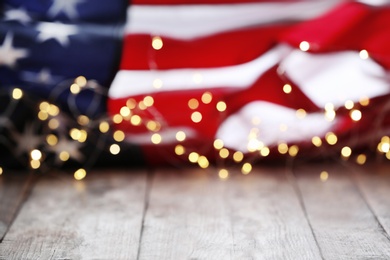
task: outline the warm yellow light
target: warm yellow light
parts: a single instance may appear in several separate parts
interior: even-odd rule
[[[346,146],[342,148],[341,151],[341,155],[346,158],[350,157],[352,153],[352,149],[350,147]]]
[[[79,140],[81,137],[81,133],[79,129],[73,128],[70,131],[70,137],[74,140]]]
[[[22,90],[18,88],[14,88],[12,94],[13,99],[18,100],[22,98],[23,96],[23,92]]]
[[[288,152],[291,157],[295,157],[298,153],[299,151],[299,147],[296,145],[291,145],[293,146],[289,147]]]
[[[335,145],[336,144],[338,140],[337,136],[333,133],[332,132],[328,132],[325,137],[325,138],[328,143],[328,144],[333,145]]]
[[[85,178],[86,176],[86,171],[82,168],[78,169],[77,171],[75,171],[74,175],[74,179],[79,180],[81,180]]]
[[[120,110],[120,115],[123,117],[127,117],[131,115],[131,111],[130,108],[126,107],[128,106],[123,106]]]
[[[137,104],[136,100],[132,98],[131,98],[126,101],[126,105],[130,110],[136,108]]]
[[[354,107],[354,102],[352,100],[349,100],[345,101],[345,105],[344,103],[345,108],[350,110],[351,109]]]
[[[46,138],[46,142],[51,146],[55,146],[58,142],[58,138],[53,134],[49,134]]]
[[[52,116],[56,116],[58,115],[60,111],[58,107],[52,104],[50,104],[48,112],[48,114]]]
[[[58,128],[60,124],[59,122],[60,121],[55,118],[53,118],[49,120],[48,125],[50,129],[54,129],[53,130]]]
[[[130,121],[132,125],[137,126],[141,124],[142,120],[140,116],[138,115],[135,115],[131,116],[131,117]]]
[[[0,175],[4,174],[3,173],[3,169],[4,168],[0,167]]]
[[[362,118],[362,114],[361,111],[357,110],[353,110],[350,112],[350,116],[353,121],[358,121]]]
[[[151,137],[151,141],[153,144],[157,144],[161,143],[162,139],[161,135],[157,133],[153,134]]]
[[[300,50],[305,52],[309,50],[310,48],[310,44],[306,41],[302,41],[299,46]]]
[[[227,106],[225,102],[223,101],[219,101],[216,106],[217,110],[220,112],[222,112],[226,110]]]
[[[178,155],[183,155],[185,152],[185,148],[181,145],[176,145],[175,150],[175,154]]]
[[[219,152],[219,156],[222,158],[227,158],[229,155],[229,150],[226,148],[222,148]]]
[[[195,152],[191,152],[188,157],[188,160],[193,163],[194,163],[198,162],[199,156],[199,154]]]
[[[278,146],[278,150],[280,154],[286,154],[288,151],[288,145],[285,143],[280,143]]]
[[[250,139],[248,142],[247,148],[249,152],[254,152],[263,148],[264,146],[263,142],[262,142],[257,139]]]
[[[366,160],[366,156],[365,154],[361,154],[357,156],[356,161],[359,165],[361,165],[365,164]]]
[[[163,46],[163,42],[161,37],[157,36],[156,36],[152,38],[152,45],[153,49],[158,50],[160,50]]]
[[[148,121],[146,125],[147,129],[151,131],[155,131],[153,132],[159,131],[161,127],[159,123],[155,121],[151,121],[153,120],[149,121]]]
[[[59,155],[60,160],[64,162],[68,160],[69,160],[70,156],[68,152],[66,151],[62,151]]]
[[[314,144],[316,147],[320,147],[322,145],[322,141],[320,137],[316,136],[315,135],[312,139],[313,146]]]
[[[117,144],[112,144],[109,149],[111,154],[116,155],[120,153],[120,146]]]
[[[201,99],[204,104],[209,104],[212,100],[212,94],[210,92],[206,92],[202,95]]]
[[[163,81],[160,79],[156,78],[156,80],[155,78],[152,84],[155,89],[160,89],[163,85]]]
[[[87,82],[86,78],[84,76],[80,76],[75,79],[75,83],[81,87],[82,87],[86,86]]]
[[[154,101],[153,97],[149,96],[145,96],[143,100],[143,101],[145,105],[145,106],[149,107],[153,106],[154,102]]]
[[[327,171],[322,171],[320,174],[320,180],[324,182],[328,180],[329,175]]]
[[[198,160],[198,164],[201,168],[205,169],[209,166],[209,162],[207,158],[204,156],[199,156]]]
[[[147,107],[143,100],[138,103],[138,108],[141,110],[146,110],[147,108]]]
[[[40,161],[38,160],[31,160],[30,163],[32,169],[38,169],[41,165]]]
[[[238,163],[242,161],[244,157],[243,153],[239,151],[236,151],[233,155],[233,160]]]
[[[185,132],[181,131],[178,131],[176,134],[176,140],[180,142],[185,140],[186,139],[186,135]]]
[[[35,149],[31,151],[30,155],[32,160],[39,160],[42,158],[42,154],[41,151],[40,151],[36,149]]]
[[[113,135],[113,139],[117,142],[121,142],[125,139],[125,135],[123,131],[119,130],[115,131]]]
[[[49,116],[47,112],[43,111],[39,111],[38,114],[38,118],[42,121],[47,120]]]
[[[301,119],[305,118],[307,114],[305,110],[303,109],[298,109],[296,112],[296,114],[297,118]]]
[[[99,125],[99,129],[101,133],[105,133],[108,132],[108,131],[110,127],[108,123],[108,122],[103,121],[103,123],[102,121]]]
[[[252,170],[252,165],[249,163],[244,163],[241,169],[242,174],[246,174],[245,175],[250,173]]]
[[[224,144],[222,140],[220,139],[216,139],[213,143],[214,148],[218,150],[223,148]]]
[[[368,106],[370,102],[370,99],[367,97],[361,97],[359,101],[359,103],[363,106]]]
[[[368,54],[367,50],[361,50],[359,53],[360,58],[363,59],[368,59],[369,57],[369,52]]]
[[[270,153],[270,149],[267,147],[263,147],[260,151],[260,155],[264,157],[268,156]]]
[[[75,83],[71,85],[70,88],[70,92],[75,95],[79,93],[80,93],[81,89],[79,85]]]
[[[193,110],[198,108],[199,104],[198,100],[194,98],[193,98],[189,100],[188,103],[188,107]]]
[[[39,108],[42,112],[43,111],[48,112],[50,107],[50,104],[47,102],[44,101],[40,103]]]
[[[78,140],[78,142],[82,143],[85,142],[88,136],[87,132],[84,130],[80,130],[80,136]]]
[[[77,120],[79,124],[84,126],[88,124],[89,123],[89,119],[88,117],[84,115],[80,115],[77,119]]]
[[[194,112],[193,112],[191,116],[191,120],[195,123],[199,123],[202,119],[202,114],[200,112],[196,111]]]
[[[229,174],[228,170],[224,169],[220,169],[218,175],[220,179],[227,179],[229,175]]]
[[[115,114],[112,119],[115,124],[119,124],[123,121],[123,117],[119,114]]]
[[[287,94],[290,94],[292,92],[292,88],[290,84],[285,84],[283,87],[283,92]]]

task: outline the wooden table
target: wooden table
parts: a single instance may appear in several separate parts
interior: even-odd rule
[[[248,175],[241,174],[238,168],[229,168],[229,179],[219,180],[216,168],[202,170],[197,168],[131,169],[103,169],[91,171],[83,181],[76,181],[68,174],[54,172],[46,175],[4,174],[0,177],[0,259],[212,259],[390,259],[390,164],[380,163],[361,166],[338,162],[334,163],[304,164],[291,166],[258,166]],[[328,179],[324,173],[320,179],[321,171],[327,171]]]

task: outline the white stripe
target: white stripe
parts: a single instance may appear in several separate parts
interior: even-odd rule
[[[214,5],[170,5],[166,6],[162,5],[133,5],[128,8],[128,22],[126,26],[126,30],[128,34],[141,34],[160,35],[183,39],[188,39],[205,36],[225,31],[256,25],[266,25],[271,23],[288,21],[289,20],[304,20],[316,17],[326,12],[337,4],[343,0],[307,0],[303,1],[276,3],[257,3]]]
[[[390,85],[386,78],[386,71],[372,59],[361,59],[357,52],[350,51],[322,54],[311,54],[299,51],[293,51],[281,64],[281,68],[292,81],[299,86],[304,93],[319,107],[323,107],[328,103],[333,103],[335,107],[343,106],[346,100],[351,100],[356,102],[363,97],[374,97],[389,93],[390,89]]]
[[[229,66],[220,68],[202,69],[178,69],[154,71],[146,70],[119,71],[116,76],[109,90],[109,97],[114,99],[143,94],[150,94],[155,92],[181,90],[200,89],[224,87],[239,88],[246,88],[253,84],[261,75],[275,65],[285,56],[291,51],[291,48],[285,45],[279,45],[265,54],[254,60],[247,63],[234,66]],[[153,82],[157,79],[162,80],[162,89],[153,88]]]
[[[323,113],[316,113],[308,114],[304,119],[299,119],[296,115],[296,111],[286,107],[263,101],[254,101],[244,106],[236,113],[228,117],[220,126],[217,132],[216,138],[223,140],[226,147],[244,152],[248,152],[249,135],[254,128],[258,128],[258,136],[257,140],[261,142],[266,146],[271,146],[276,145],[281,142],[294,143],[310,140],[314,136],[323,137],[336,124],[337,120],[330,122],[326,120]],[[260,123],[255,126],[252,122],[255,117]]]
[[[188,139],[193,139],[197,137],[197,132],[193,129],[186,126],[176,126],[174,127],[168,127],[161,130],[157,133],[161,136],[161,143],[159,144],[173,144],[178,142],[176,139],[176,135],[178,131],[182,131],[185,132],[187,140]],[[152,144],[151,139],[153,134],[156,134],[152,132],[148,132],[136,134],[128,133],[127,131],[126,136],[126,142],[134,144],[143,145],[148,145]]]

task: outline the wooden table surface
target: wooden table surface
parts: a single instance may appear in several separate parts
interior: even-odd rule
[[[32,174],[6,173],[0,176],[0,259],[183,259],[390,259],[390,166],[387,162],[361,166],[345,163],[300,164],[292,167],[280,166],[258,166],[248,175],[241,174],[238,168],[229,168],[229,179],[219,180],[216,168],[202,170],[197,168],[131,169],[103,169],[91,171],[83,181],[75,181],[71,175],[57,172],[43,175]],[[320,177],[321,171],[327,171],[329,177],[324,176]]]

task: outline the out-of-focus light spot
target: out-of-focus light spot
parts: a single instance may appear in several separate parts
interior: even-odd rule
[[[113,135],[113,139],[117,142],[121,142],[125,139],[125,135],[123,131],[119,130],[115,131]]]
[[[175,154],[178,155],[183,155],[185,152],[185,148],[181,145],[176,145],[175,150]]]
[[[292,88],[290,84],[285,84],[283,87],[283,92],[287,94],[290,94],[292,92]]]
[[[192,113],[191,116],[191,120],[195,123],[199,123],[202,119],[202,114],[200,112],[196,111]]]
[[[309,50],[310,48],[310,44],[306,41],[302,41],[299,46],[300,50],[305,52]]]
[[[327,171],[322,171],[320,174],[320,180],[324,182],[328,180],[329,175]]]
[[[80,130],[80,136],[78,140],[77,141],[81,143],[85,142],[87,139],[88,135],[86,131],[84,130]]]
[[[368,106],[370,102],[370,99],[367,97],[361,97],[359,101],[359,103],[363,106]]]
[[[254,152],[263,148],[264,147],[264,143],[260,141],[257,139],[250,139],[248,142],[247,148],[249,152]]]
[[[185,140],[186,139],[186,135],[185,132],[181,131],[178,131],[176,134],[176,140],[180,142]]]
[[[12,92],[12,95],[13,99],[18,100],[22,98],[23,96],[23,92],[22,90],[18,88],[14,88]]]
[[[136,108],[137,104],[136,100],[132,98],[130,98],[126,101],[126,105],[130,110]]]
[[[145,96],[143,100],[143,101],[145,105],[145,106],[149,107],[153,106],[154,102],[154,101],[153,97],[149,96]]]
[[[56,116],[58,115],[60,111],[58,107],[52,104],[50,104],[48,112],[48,114],[52,116]]]
[[[85,178],[86,177],[86,173],[85,169],[81,168],[79,169],[76,171],[75,171],[74,175],[74,179],[79,180],[81,180]]]
[[[141,110],[146,110],[147,108],[147,107],[143,100],[138,103],[138,108]]]
[[[268,156],[270,153],[270,149],[267,147],[263,147],[260,151],[260,155],[264,157]]]
[[[109,149],[111,154],[116,155],[120,153],[120,146],[117,144],[112,144]]]
[[[226,158],[229,156],[229,150],[227,148],[223,148],[219,151],[219,155],[220,157],[225,159]]]
[[[365,164],[366,160],[366,155],[364,154],[359,154],[356,159],[356,162],[360,165],[361,165]]]
[[[349,100],[345,101],[345,105],[344,103],[345,108],[350,110],[351,109],[354,107],[354,102],[352,100]]]
[[[233,160],[238,163],[242,161],[244,157],[243,153],[239,151],[236,151],[233,155]]]
[[[85,77],[84,76],[80,76],[75,79],[75,83],[81,87],[85,87],[87,83],[87,81]]]
[[[350,116],[353,121],[358,121],[362,118],[362,114],[360,110],[351,110],[350,112]]]
[[[297,118],[301,119],[305,118],[307,114],[305,110],[303,109],[298,109],[296,112],[296,114]]]
[[[193,110],[198,108],[199,104],[198,100],[194,98],[193,98],[189,100],[188,103],[188,107]]]
[[[346,146],[342,148],[341,151],[341,155],[346,158],[350,157],[352,153],[352,149],[350,147]]]
[[[47,112],[43,111],[39,111],[38,114],[38,118],[42,121],[43,121],[47,120],[49,116]]]
[[[42,158],[42,154],[40,150],[35,149],[31,151],[30,155],[32,160],[40,160]]]
[[[48,112],[50,107],[50,104],[47,102],[44,101],[40,103],[39,108],[42,112],[43,111]]]
[[[226,110],[227,106],[225,102],[223,101],[219,101],[216,105],[217,110],[220,112],[222,112]]]
[[[135,115],[131,116],[131,117],[130,121],[132,125],[137,126],[141,124],[142,120],[140,116],[138,115]]]
[[[0,167],[0,175],[4,174],[3,173],[3,169],[4,168]]]
[[[291,145],[293,146],[289,147],[288,152],[291,157],[295,157],[298,153],[299,151],[299,147],[296,145]]]
[[[110,127],[108,123],[108,122],[103,121],[103,123],[102,121],[99,125],[99,129],[101,133],[105,133],[108,132],[108,131]]]
[[[229,177],[229,173],[228,170],[224,169],[220,169],[218,173],[219,178],[222,179],[227,179]]]
[[[213,143],[214,148],[218,150],[223,148],[224,144],[222,140],[220,139],[216,139]]]
[[[191,152],[188,157],[188,160],[193,163],[197,163],[199,158],[199,154],[195,152]]]
[[[158,50],[160,50],[163,46],[163,41],[161,37],[157,36],[156,36],[152,38],[152,45],[153,49]]]
[[[337,143],[338,139],[336,135],[332,132],[328,132],[325,137],[326,140],[328,144],[333,145],[335,145]]]
[[[120,115],[125,118],[129,116],[130,116],[131,112],[130,108],[126,107],[128,106],[123,106],[120,110]]]
[[[368,54],[367,50],[361,50],[359,53],[360,58],[363,59],[368,59],[369,57],[369,52]]]
[[[281,154],[286,154],[288,151],[288,145],[285,143],[280,143],[278,146],[278,152]]]
[[[115,124],[119,124],[123,121],[123,117],[119,114],[115,114],[112,119]]]
[[[249,174],[252,170],[252,165],[249,163],[244,163],[241,169],[242,174],[245,174],[243,175]]]
[[[68,160],[69,160],[70,156],[68,152],[66,151],[62,151],[59,155],[60,160],[64,162]]]
[[[156,80],[155,78],[152,84],[155,89],[159,89],[163,86],[163,82],[162,80],[157,78]]]
[[[46,142],[51,146],[55,146],[58,142],[58,138],[53,134],[49,134],[46,138]]]
[[[205,169],[209,166],[209,162],[207,158],[208,157],[202,156],[201,155],[198,159],[198,164],[201,168]]]
[[[320,137],[316,136],[315,135],[312,139],[313,146],[314,144],[316,147],[320,147],[322,145],[322,141]]]
[[[89,119],[88,117],[84,115],[80,115],[77,119],[78,123],[83,126],[88,125],[90,120]]]
[[[151,137],[151,141],[153,144],[157,144],[161,143],[162,139],[161,135],[157,133],[153,134]]]
[[[30,163],[31,168],[34,169],[38,169],[41,165],[40,161],[38,160],[31,160]]]
[[[156,132],[157,131],[160,129],[160,125],[155,121],[151,120],[152,121],[148,121],[146,125],[146,126],[148,130]]]
[[[70,88],[70,92],[75,95],[79,93],[80,93],[81,89],[79,85],[75,83],[71,85]]]
[[[208,92],[206,92],[202,95],[201,99],[204,104],[209,104],[212,100],[212,93]]]
[[[71,132],[69,133],[71,138],[74,140],[79,140],[81,137],[81,131],[79,129],[73,128],[69,131]]]

